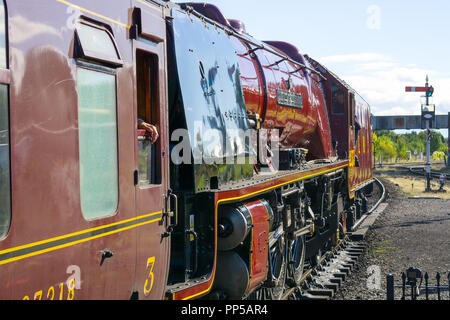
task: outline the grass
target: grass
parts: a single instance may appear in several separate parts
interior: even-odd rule
[[[398,186],[403,194],[407,197],[438,197],[444,199],[450,199],[450,182],[448,179],[444,186],[445,193],[436,191],[439,190],[439,180],[435,178],[431,180],[431,186],[432,192],[425,192],[426,186],[426,180],[425,176],[414,175],[406,173],[404,168],[403,170],[401,164],[399,164],[400,166],[391,165],[380,167],[382,168],[376,167],[376,171],[377,175],[390,181]],[[448,168],[442,163],[435,163],[431,165],[431,171],[441,172],[450,175],[450,168]]]
[[[374,254],[383,254],[388,252],[389,251],[398,250],[399,248],[400,247],[383,246],[379,247],[378,247],[374,250]]]
[[[408,176],[404,175],[400,176],[394,175],[390,175],[382,172],[379,176],[386,179],[397,185],[405,196],[410,197],[438,197],[444,199],[450,199],[450,186],[449,188],[450,181],[447,180],[444,186],[445,193],[440,192],[436,192],[439,188],[439,183],[437,179],[431,179],[431,186],[432,192],[425,192],[426,185],[426,181],[425,177],[417,176]]]
[[[392,241],[388,240],[384,240],[379,243],[379,246],[374,249],[373,252],[376,255],[381,255],[386,253],[390,251],[394,251],[399,249],[399,247],[391,246],[387,245]]]

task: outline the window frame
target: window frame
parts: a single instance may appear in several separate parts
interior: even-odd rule
[[[78,69],[81,68],[87,70],[111,75],[114,76],[115,87],[114,85],[115,95],[116,147],[117,175],[117,205],[114,211],[107,215],[98,216],[91,218],[87,218],[83,212],[83,208],[81,196],[81,167],[79,167],[80,187],[79,185],[80,199],[80,210],[83,217],[86,221],[95,221],[110,218],[116,216],[118,213],[120,205],[120,170],[119,147],[119,134],[118,85],[117,68],[123,67],[123,62],[114,36],[109,25],[103,24],[90,18],[84,16],[80,16],[77,22],[77,26],[74,32],[74,44],[73,57],[75,72],[77,75],[76,82],[78,87]],[[95,52],[84,49],[78,33],[78,24],[83,24],[93,28],[99,29],[106,32],[110,39],[116,52],[118,59],[112,59],[111,57],[99,54]],[[78,160],[80,164],[80,146],[79,131],[78,134]],[[79,101],[78,99],[77,106],[77,119],[78,131],[79,129],[79,119],[78,115]],[[77,95],[79,99],[78,92]]]
[[[356,104],[355,95],[353,92],[349,91],[348,97],[349,103],[348,101],[349,109],[349,123],[352,129],[353,128],[354,130],[355,126],[356,108]]]
[[[83,212],[83,209],[81,195],[81,168],[79,165],[80,188],[79,186],[80,198],[80,208],[83,218],[87,221],[94,221],[111,217],[116,216],[119,210],[120,202],[120,173],[119,150],[118,113],[118,96],[117,77],[117,73],[115,69],[110,68],[92,63],[80,60],[76,60],[75,67],[77,77],[76,81],[78,87],[78,72],[79,68],[87,70],[101,73],[109,75],[114,76],[115,103],[116,137],[116,155],[115,153],[117,164],[117,205],[114,211],[106,215],[97,216],[92,218],[87,218]],[[78,149],[78,163],[80,164],[81,160],[80,155],[79,122],[78,110],[79,106],[79,99],[77,105],[77,109]]]
[[[5,22],[4,20],[5,28],[5,50],[6,68],[0,68],[0,84],[4,84],[9,86],[11,83],[11,73],[9,67],[10,67],[9,62],[9,38],[8,27],[9,23],[8,18],[8,11],[7,4],[5,0],[0,0],[1,1],[3,2],[4,10]]]
[[[331,114],[335,116],[344,116],[345,114],[345,92],[339,85],[335,83],[331,83],[330,87],[331,95]],[[342,96],[344,100],[342,104],[337,105],[341,108],[338,111],[336,108],[337,104],[333,99],[334,92],[342,94]]]
[[[12,179],[11,154],[12,150],[11,145],[11,130],[10,99],[10,94],[11,74],[9,60],[9,38],[8,27],[9,23],[8,18],[8,9],[6,1],[0,0],[3,4],[4,12],[4,21],[3,21],[5,29],[5,64],[6,68],[0,68],[0,85],[5,85],[7,94],[6,99],[7,110],[8,138],[8,154],[9,176],[9,226],[7,230],[4,235],[0,235],[0,241],[8,237],[11,228],[12,222],[13,203],[12,202]]]
[[[104,64],[109,65],[115,68],[123,66],[123,62],[114,36],[108,28],[103,25],[91,22],[82,17],[81,16],[75,29],[75,41],[74,58],[78,60],[82,60],[92,62],[98,62]],[[82,24],[92,28],[98,29],[105,32],[109,37],[111,41],[116,52],[118,58],[114,59],[108,56],[101,54],[97,52],[88,50],[83,47],[81,39],[79,35],[78,24]]]
[[[159,74],[159,65],[160,61],[158,55],[141,48],[136,48],[135,51],[136,67],[141,67],[144,73],[139,76],[136,70],[136,92],[137,112],[138,118],[142,118],[142,112],[140,115],[140,108],[144,108],[145,116],[145,121],[154,124],[158,129],[160,136],[156,142],[151,145],[152,163],[150,170],[152,170],[152,180],[147,184],[138,182],[137,186],[141,189],[147,189],[156,186],[161,186],[163,183],[163,174],[161,134],[161,111],[159,108],[160,95],[159,88],[160,81]],[[143,93],[150,98],[148,99],[140,99],[139,95]],[[139,173],[139,153],[138,155],[137,162],[138,171]],[[141,88],[145,88],[146,92],[138,92]],[[137,141],[137,150],[139,150],[139,141]],[[139,81],[144,81],[140,86]],[[141,103],[144,102],[144,107]]]

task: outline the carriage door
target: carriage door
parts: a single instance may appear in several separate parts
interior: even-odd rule
[[[142,217],[143,225],[138,229],[137,240],[137,260],[135,290],[138,294],[138,299],[163,299],[168,276],[170,239],[166,233],[167,229],[166,220],[164,216],[165,205],[168,188],[167,178],[168,160],[167,142],[168,137],[167,128],[167,110],[165,64],[165,41],[153,42],[135,35],[134,46],[134,70],[135,80],[134,84],[136,107],[136,131],[135,140],[136,150],[135,155],[136,163],[135,180],[137,217]],[[137,124],[141,121],[153,125],[157,128],[159,136],[154,142],[145,130],[140,130]],[[155,23],[161,22],[165,31],[164,19],[159,18]]]

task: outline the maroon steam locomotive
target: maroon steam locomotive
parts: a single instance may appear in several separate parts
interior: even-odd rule
[[[176,4],[154,0],[44,0],[38,1],[0,0],[0,299],[70,300],[77,299],[184,299],[204,298],[235,299],[280,299],[286,289],[298,286],[305,267],[313,265],[349,231],[364,210],[373,181],[372,162],[372,135],[369,106],[353,89],[322,65],[287,43],[274,41],[262,42],[248,35],[242,22],[226,19],[215,6],[195,3]],[[158,126],[160,137],[154,142],[137,126],[139,118]]]

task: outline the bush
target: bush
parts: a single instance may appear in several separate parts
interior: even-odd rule
[[[434,153],[433,151],[432,158],[434,160],[444,160],[445,153],[441,151],[435,151]]]

